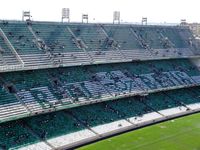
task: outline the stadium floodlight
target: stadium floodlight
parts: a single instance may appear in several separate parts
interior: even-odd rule
[[[143,17],[142,20],[142,25],[147,25],[147,17]]]
[[[120,11],[114,11],[113,14],[113,25],[116,21],[119,25],[120,23]]]
[[[68,8],[62,8],[62,21],[63,23],[65,19],[67,22],[70,22],[70,9]]]
[[[86,22],[87,24],[88,22],[88,14],[82,14],[82,23]]]
[[[187,23],[186,19],[181,19],[181,21],[180,25],[183,26],[187,25]]]
[[[22,20],[23,22],[25,18],[27,18],[26,21],[30,21],[32,16],[30,15],[30,11],[23,11],[22,14]]]

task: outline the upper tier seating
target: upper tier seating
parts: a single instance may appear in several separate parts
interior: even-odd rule
[[[107,34],[103,29],[101,25],[94,24],[88,25],[79,24],[75,24],[73,25],[69,25],[70,30],[73,32],[76,37],[76,38],[82,46],[87,52],[87,54],[91,57],[92,61],[97,62],[109,62],[120,61],[123,59],[123,55],[118,51],[116,50],[117,44],[113,39],[109,38]]]
[[[0,36],[0,66],[9,65],[15,65],[19,64],[19,62],[16,57],[12,52],[10,48],[9,48],[7,44],[3,38],[3,37]]]
[[[40,37],[50,49],[50,51],[52,51],[54,53],[74,52],[81,51],[76,45],[72,35],[71,34],[68,30],[66,25],[58,24],[40,23],[33,23],[31,27],[32,27],[33,30],[39,39]]]
[[[149,60],[160,59],[183,58],[198,56],[199,52],[191,32],[188,28],[180,27],[149,26],[127,25],[92,24],[67,23],[36,22],[26,22],[4,21],[0,21],[0,27],[5,34],[5,35],[10,42],[4,40],[0,37],[0,50],[5,52],[0,57],[1,66],[21,64],[22,68],[11,68],[6,70],[8,70],[48,68],[60,66],[70,66],[117,62],[129,62],[135,60]],[[10,46],[8,47],[8,43],[10,43],[14,47],[10,50]],[[14,54],[14,48],[19,55]]]
[[[99,51],[104,50],[102,51],[113,49],[112,47],[113,41],[110,41],[110,40],[103,31],[101,27],[98,25],[84,25],[78,24],[76,25],[69,25],[70,28],[77,38],[81,39],[86,45],[87,47],[86,49],[89,51]]]
[[[142,47],[141,46],[132,32],[129,26],[112,25],[108,25],[106,26],[107,25],[103,26],[105,30],[108,34],[108,36],[116,40],[116,41],[119,45],[118,44],[119,49],[123,50],[127,50],[142,49]]]
[[[35,40],[33,36],[29,30],[26,23],[21,23],[21,22],[19,23],[0,23],[0,26],[15,49],[18,53],[23,55],[28,54],[39,54],[43,53],[42,51],[38,49],[34,41]]]
[[[37,39],[34,38],[34,37],[28,28],[27,24],[24,22],[1,22],[0,25],[0,27],[3,31],[14,48],[21,58],[25,64],[25,67],[34,67],[47,66],[51,64],[50,60],[47,54],[45,54],[45,51],[37,47]]]
[[[185,48],[189,47],[189,41],[187,41],[186,42],[180,34],[182,31],[181,29],[169,27],[167,28],[161,28],[160,31],[164,37],[165,37],[173,43],[172,47],[173,46],[175,48]],[[187,37],[188,39],[189,40],[189,37]],[[185,28],[184,30],[186,30]]]
[[[10,49],[7,45],[3,38],[3,37],[0,36],[0,53],[5,56],[7,56],[12,55],[12,51]]]
[[[151,48],[156,49],[163,49],[168,48],[167,46],[162,43],[162,38],[159,33],[159,28],[150,27],[146,28],[148,27],[132,27],[132,30],[140,37],[145,41],[145,44],[149,45]]]
[[[151,52],[150,54],[149,50],[146,50],[140,40],[138,39],[137,38],[133,32],[134,32],[129,26],[111,25],[104,25],[103,27],[106,32],[107,32],[109,37],[113,39],[117,42],[116,46],[121,50],[121,52],[126,58],[131,59],[138,59],[138,58],[142,59],[147,59],[151,58]]]
[[[143,40],[146,45],[148,45],[151,50],[151,54],[155,57],[167,57],[171,58],[178,57],[182,57],[193,56],[194,54],[192,49],[191,51],[191,48],[189,44],[189,40],[191,36],[191,35],[187,34],[185,37],[180,34],[183,32],[188,32],[188,30],[187,29],[183,29],[167,27],[132,27],[132,28],[137,35]]]

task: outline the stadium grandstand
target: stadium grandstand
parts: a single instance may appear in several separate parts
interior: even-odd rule
[[[66,149],[73,148],[86,143],[142,126],[180,116],[200,111],[200,99],[199,95],[200,89],[200,73],[197,62],[200,57],[200,50],[199,41],[193,35],[188,26],[179,25],[175,26],[149,25],[119,24],[79,23],[26,21],[14,21],[0,20],[0,149],[4,150],[11,149],[32,149],[37,150]]]

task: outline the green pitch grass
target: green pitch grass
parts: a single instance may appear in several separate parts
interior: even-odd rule
[[[78,150],[200,150],[200,113],[196,114],[177,119],[165,122],[155,125],[147,127],[137,130],[133,131],[101,141],[84,147],[82,147]]]

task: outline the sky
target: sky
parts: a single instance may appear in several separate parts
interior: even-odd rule
[[[112,22],[113,15],[113,11],[121,11],[121,22],[141,22],[142,17],[148,17],[148,22],[157,23],[180,23],[180,19],[186,19],[188,23],[196,22],[200,22],[200,8],[199,10],[200,0],[0,0],[0,20],[22,20],[22,11],[30,11],[32,16],[32,20],[39,21],[61,21],[61,12],[62,8],[70,8],[70,17],[72,22],[80,22],[82,14],[89,14],[89,22]]]

